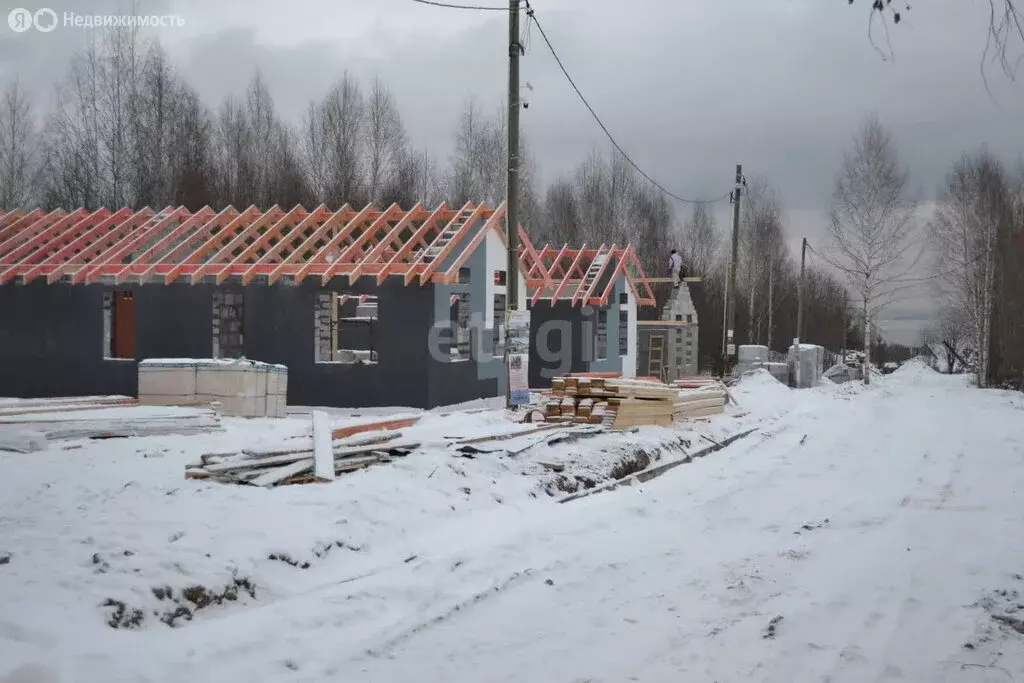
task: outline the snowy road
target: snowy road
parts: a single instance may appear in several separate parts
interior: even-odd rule
[[[0,653],[32,652],[47,675],[17,681],[296,681],[608,683],[621,682],[802,681],[1024,681],[1024,635],[991,617],[1024,618],[1024,401],[1020,395],[967,389],[962,379],[908,367],[867,391],[790,391],[768,379],[739,397],[766,417],[761,430],[718,453],[643,484],[560,504],[498,505],[373,545],[372,552],[336,554],[305,572],[281,565],[276,585],[292,585],[258,600],[205,614],[181,629],[110,630],[89,613],[62,629],[43,612],[0,621]],[[89,611],[99,596],[82,601]]]
[[[578,501],[564,518],[517,530],[490,559],[510,576],[529,567],[533,573],[374,654],[353,658],[340,668],[372,681],[943,681],[1024,680],[1024,635],[1000,631],[983,609],[970,607],[994,590],[1024,590],[1024,541],[1024,411],[1020,398],[965,389],[961,379],[909,372],[889,381],[887,386],[851,399],[812,402],[772,426],[768,436],[738,443],[728,451],[671,472],[638,490],[625,490]],[[765,637],[775,616],[774,637]]]

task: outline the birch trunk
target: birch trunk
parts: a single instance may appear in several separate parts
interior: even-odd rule
[[[863,341],[864,347],[863,374],[863,383],[870,386],[870,368],[871,360],[870,337],[870,326],[868,312],[868,299],[866,295],[863,299],[864,327]]]

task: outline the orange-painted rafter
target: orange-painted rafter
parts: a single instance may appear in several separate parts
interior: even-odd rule
[[[169,207],[155,215],[131,234],[127,240],[117,242],[112,246],[98,255],[90,265],[82,270],[82,281],[87,284],[97,281],[104,275],[104,267],[111,263],[118,263],[132,253],[157,237],[175,221],[182,222],[188,219],[192,215],[184,206],[174,207]]]
[[[337,274],[344,272],[349,272],[364,259],[371,246],[373,240],[378,240],[390,233],[391,221],[400,221],[403,214],[399,204],[393,204],[384,211],[364,230],[334,259],[328,264],[326,269],[321,275],[322,282],[327,282]]]
[[[277,242],[272,243],[275,236],[271,235],[267,243],[271,247],[242,273],[242,284],[247,285],[262,270],[267,270],[266,266],[274,266],[283,261],[282,254],[288,250],[289,245],[294,246],[293,241],[298,240],[300,245],[305,238],[306,232],[311,229],[315,230],[321,223],[331,216],[331,212],[325,205],[321,205],[297,222],[289,229],[282,231]],[[247,251],[254,250],[252,254],[258,255],[258,249],[262,247],[257,240]],[[244,253],[236,261],[243,261],[253,255]]]
[[[162,268],[164,276],[180,258],[191,252],[195,245],[215,228],[233,219],[239,213],[231,205],[216,214],[208,207],[203,208],[146,250],[130,263],[112,273],[117,284],[136,276],[141,284],[147,282]],[[172,281],[165,278],[165,282]]]
[[[460,270],[493,229],[504,242],[505,207],[468,202],[459,208],[443,204],[432,210],[419,203],[407,212],[394,204],[382,210],[370,204],[358,211],[346,205],[334,212],[322,205],[311,211],[299,206],[289,211],[275,205],[265,212],[253,205],[242,211],[229,206],[218,212],[206,206],[193,213],[184,207],[132,210],[19,211],[0,212],[0,282],[29,282],[43,276],[51,284],[67,277],[72,283],[176,281],[182,278],[196,285],[210,277],[218,284],[237,277],[245,284],[264,276],[269,284],[288,276],[297,283],[312,275],[325,283],[337,276],[347,276],[350,285],[367,275],[381,284],[390,276],[401,276],[404,283],[456,283]],[[535,247],[523,227],[519,225],[519,269],[533,300],[569,298],[575,303],[606,304],[617,278],[624,276],[641,304],[654,298],[633,247]],[[598,289],[610,268],[612,283]],[[600,253],[607,262],[591,269]]]
[[[113,214],[105,209],[100,209],[79,221],[64,231],[52,241],[40,239],[36,251],[22,259],[16,266],[25,284],[38,277],[45,274],[49,284],[59,278],[68,264],[76,255],[118,224],[132,217],[131,209],[123,209]]]
[[[326,282],[323,276],[332,262],[340,256],[342,244],[349,244],[346,240],[353,239],[352,235],[357,229],[362,230],[367,223],[375,218],[376,207],[371,203],[336,231],[332,228],[333,236],[313,253],[300,267],[294,276],[297,284],[310,275],[316,266],[320,266],[320,272],[322,284]],[[297,252],[292,257],[305,255]]]
[[[355,266],[348,275],[350,285],[354,284],[373,265],[381,265],[381,257],[385,254],[392,254],[397,250],[396,243],[401,243],[401,234],[405,231],[415,231],[411,226],[414,220],[424,220],[430,217],[430,212],[425,209],[421,203],[417,203],[410,211],[405,214],[379,242],[371,248]]]
[[[22,233],[32,232],[31,236],[5,254],[0,254],[0,284],[16,276],[23,271],[26,264],[39,261],[47,255],[49,244],[59,242],[60,236],[68,230],[69,226],[73,226],[80,221],[90,215],[85,209],[80,209],[55,220],[50,220],[49,217],[38,220]],[[109,212],[103,209],[92,215],[101,214],[104,218]],[[15,237],[8,241],[14,242]]]
[[[4,222],[0,229],[0,242],[6,241],[12,236],[46,215],[40,208],[27,213],[19,211],[15,211],[5,215]]]
[[[50,228],[55,225],[66,225],[69,221],[68,216],[79,217],[86,213],[84,209],[80,209],[70,215],[61,210],[56,210],[14,232],[6,239],[0,241],[0,262],[9,263],[17,260],[10,254],[23,248],[41,234],[48,233]]]
[[[298,245],[291,243],[291,250],[286,254],[282,253],[282,258],[279,264],[275,266],[267,276],[268,284],[272,284],[287,273],[294,276],[309,258],[313,256],[328,239],[330,233],[345,222],[353,220],[358,214],[349,205],[345,204],[314,229],[310,235],[300,241]]]
[[[94,263],[101,254],[112,247],[120,241],[126,239],[137,230],[148,223],[156,213],[148,207],[144,207],[126,220],[114,225],[108,230],[97,233],[93,239],[84,240],[83,245],[63,267],[47,276],[48,283],[52,283],[62,275],[70,275],[72,283],[79,283],[83,281],[88,266]]]
[[[233,231],[225,230],[213,239],[212,248],[216,249],[212,256],[203,259],[202,264],[191,273],[191,283],[196,284],[201,281],[204,276],[212,275],[215,267],[227,264],[229,259],[249,241],[258,239],[267,229],[271,225],[285,216],[285,212],[279,206],[275,205],[251,223],[240,222],[235,225]]]
[[[412,255],[414,248],[426,249],[427,243],[424,238],[432,230],[436,230],[435,226],[447,216],[451,217],[454,211],[445,201],[428,217],[410,237],[396,249],[377,274],[377,285],[382,284],[391,273],[405,273],[399,269],[400,264],[408,263],[407,259]]]
[[[427,283],[431,277],[450,254],[454,252],[456,245],[466,237],[472,229],[475,223],[480,220],[487,208],[486,203],[481,203],[467,215],[463,212],[453,219],[424,252],[420,254],[419,262],[429,255],[431,259],[419,273],[419,281],[421,286]],[[408,284],[408,273],[405,280]],[[483,233],[483,228],[478,232]]]

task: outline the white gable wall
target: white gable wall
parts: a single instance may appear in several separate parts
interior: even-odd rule
[[[622,355],[622,376],[628,378],[636,376],[637,360],[637,344],[638,340],[637,329],[637,301],[635,296],[625,279],[623,279],[623,287],[627,297],[627,302],[624,307],[628,312],[628,326],[627,331],[628,353]]]
[[[494,284],[494,272],[507,270],[507,251],[505,243],[495,230],[488,229],[484,239],[483,247],[486,255],[486,281],[487,293],[486,297],[485,322],[486,329],[493,330],[494,304],[494,294],[503,293],[504,287],[499,287]],[[519,278],[519,310],[526,310],[527,296],[527,290],[525,277],[520,271]]]

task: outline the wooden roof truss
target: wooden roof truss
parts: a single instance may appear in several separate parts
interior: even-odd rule
[[[631,245],[619,246],[615,244],[607,245],[603,243],[596,248],[584,244],[580,249],[573,249],[566,245],[559,249],[546,245],[537,253],[547,275],[548,283],[535,289],[530,301],[535,304],[542,300],[549,300],[552,304],[560,300],[568,300],[572,306],[581,305],[607,306],[619,276],[624,276],[639,305],[655,305],[655,297],[634,249]],[[606,278],[608,283],[601,289],[601,284]]]
[[[207,206],[193,213],[184,207],[132,210],[19,211],[0,212],[0,284],[13,281],[26,284],[43,277],[48,282],[121,284],[154,282],[223,283],[233,279],[247,285],[254,281],[300,283],[309,276],[317,276],[322,284],[344,275],[352,285],[363,277],[375,278],[378,285],[392,276],[401,276],[404,284],[457,283],[461,269],[492,229],[505,241],[505,204],[492,209],[485,203],[468,202],[459,208],[444,203],[432,210],[419,203],[406,212],[396,204],[382,209],[371,204],[358,211],[347,205],[333,212],[323,204],[310,211],[300,205],[288,210],[275,205],[264,211],[252,205],[242,211],[230,206],[218,212]],[[555,248],[548,245],[538,251],[519,225],[519,265],[534,302],[543,297],[565,297],[576,303],[605,303],[611,290],[597,291],[599,281],[614,261],[615,273],[627,273],[636,292],[635,278],[647,284],[631,247]]]

